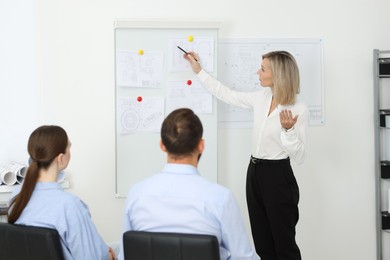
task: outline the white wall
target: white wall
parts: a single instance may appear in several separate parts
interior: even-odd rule
[[[151,0],[136,1],[126,0],[98,0],[94,1],[80,0],[36,0],[35,12],[36,16],[39,100],[39,115],[41,124],[55,123],[65,127],[72,141],[72,160],[68,169],[71,180],[71,191],[81,197],[89,206],[95,223],[106,241],[110,242],[120,239],[122,211],[124,200],[114,199],[115,176],[114,61],[114,37],[113,22],[116,18],[209,21],[221,21],[220,38],[320,37],[324,39],[325,103],[325,126],[310,127],[308,154],[305,164],[294,168],[301,192],[300,211],[300,221],[297,228],[297,237],[304,259],[349,259],[360,260],[375,259],[376,250],[375,231],[374,150],[372,52],[373,48],[390,49],[390,36],[388,29],[390,10],[390,0],[344,0],[312,1],[306,0],[246,1],[222,0],[207,1]],[[218,162],[220,182],[233,190],[247,219],[245,199],[245,175],[249,156],[251,137],[251,130],[220,130],[219,135],[220,144]]]
[[[35,16],[33,7],[33,0],[4,0],[0,2],[0,163],[4,163],[10,161],[16,161],[22,163],[27,163],[28,156],[26,146],[26,140],[31,132],[36,128],[38,120],[37,105],[36,63],[35,42]]]

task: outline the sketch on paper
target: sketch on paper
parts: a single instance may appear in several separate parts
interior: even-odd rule
[[[167,114],[176,109],[184,107],[192,109],[195,113],[200,114],[208,114],[212,113],[212,95],[206,91],[198,81],[192,80],[184,81],[168,81],[167,86],[166,98]]]
[[[132,51],[125,51],[117,51],[116,56],[116,80],[118,86],[129,87],[157,88],[161,88],[163,85],[163,53],[159,52],[146,52],[141,55],[139,53]]]
[[[129,134],[147,132],[159,132],[164,118],[164,99],[160,97],[143,97],[141,101],[138,97],[123,97],[118,99],[117,111],[117,129],[118,133],[123,134]]]
[[[187,71],[191,71],[191,67],[188,63],[188,61],[183,58],[183,52],[176,47],[179,46],[188,52],[191,51],[195,52],[199,55],[202,66],[203,69],[208,72],[214,72],[214,42],[213,38],[203,37],[197,37],[191,42],[184,38],[174,38],[170,40],[170,50],[172,54],[170,61],[170,71],[175,72]]]

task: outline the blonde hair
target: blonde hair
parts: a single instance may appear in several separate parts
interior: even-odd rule
[[[289,52],[285,51],[275,51],[262,55],[263,59],[268,58],[273,77],[273,86],[274,90],[273,94],[275,99],[279,104],[284,105],[291,105],[295,103],[297,94],[299,94],[300,90],[300,84],[299,69],[295,59]]]

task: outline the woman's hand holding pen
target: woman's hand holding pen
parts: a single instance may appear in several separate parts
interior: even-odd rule
[[[299,115],[293,116],[291,110],[282,110],[279,114],[281,126],[286,130],[288,130],[292,128],[296,123]]]
[[[183,57],[188,61],[191,66],[192,69],[195,74],[198,74],[202,69],[200,64],[199,61],[200,60],[198,55],[194,52],[187,52],[187,54],[184,54]]]

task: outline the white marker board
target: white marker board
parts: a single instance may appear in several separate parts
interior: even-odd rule
[[[118,104],[127,98],[139,98],[142,102],[153,99],[165,99],[165,109],[152,118],[156,119],[160,116],[167,117],[167,86],[173,81],[181,81],[185,82],[189,80],[196,81],[196,77],[191,70],[179,71],[171,71],[172,56],[177,57],[179,49],[172,47],[172,39],[183,39],[183,45],[190,35],[196,40],[201,38],[212,39],[213,45],[212,59],[213,61],[211,74],[217,78],[217,69],[218,23],[149,21],[116,21],[114,30],[116,59],[115,64],[116,80],[115,85],[116,115],[116,194],[118,198],[125,197],[133,184],[161,170],[166,162],[166,154],[160,150],[160,132],[138,132],[123,134],[120,130],[121,110]],[[153,87],[136,87],[122,86],[118,82],[118,52],[135,52],[140,53],[141,49],[144,56],[150,52],[163,53],[163,66],[162,81],[154,81]],[[202,122],[204,130],[204,137],[206,146],[199,165],[201,175],[213,181],[217,182],[217,102],[212,97],[212,109],[211,113],[198,114]]]

